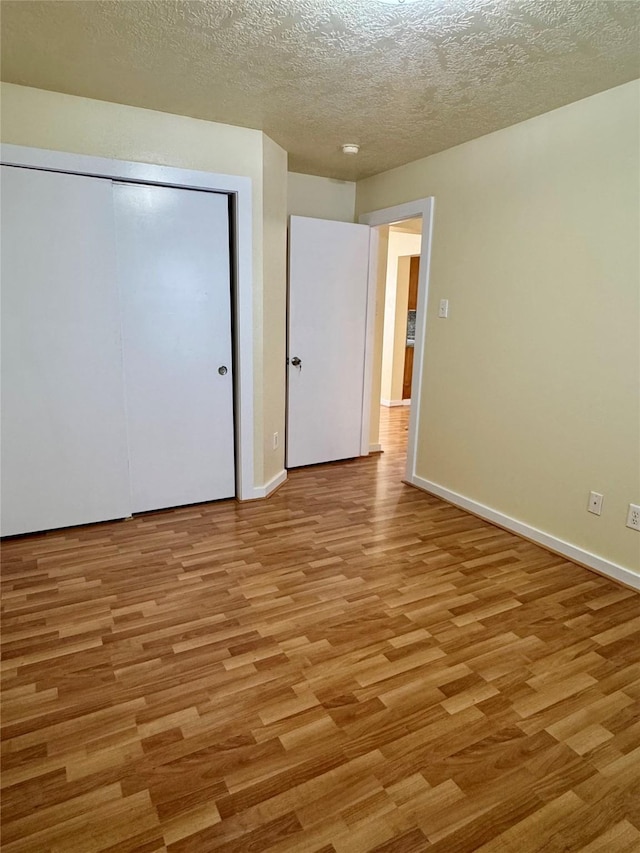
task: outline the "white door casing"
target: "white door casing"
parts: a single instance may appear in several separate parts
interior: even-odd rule
[[[123,343],[126,409],[133,513],[230,497],[235,493],[233,403],[228,201],[225,195],[167,187],[117,183],[113,185]]]
[[[359,456],[361,447],[365,361],[365,346],[370,229],[363,225],[293,216],[290,220],[289,244],[288,378],[287,443],[287,468]],[[300,367],[294,364],[292,359],[300,359]]]
[[[112,190],[110,182],[79,176],[2,166],[2,536],[129,516],[131,512],[128,483],[119,314],[116,277]]]

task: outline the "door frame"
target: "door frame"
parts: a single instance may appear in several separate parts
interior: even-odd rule
[[[358,221],[371,227],[367,313],[366,322],[364,387],[361,444],[361,455],[369,455],[369,438],[372,390],[376,291],[378,274],[378,233],[375,227],[421,216],[422,220],[421,262],[419,272],[413,371],[405,480],[412,482],[416,474],[415,467],[417,452],[417,441],[420,416],[428,302],[428,295],[435,197],[426,197],[410,202],[361,214]]]
[[[252,183],[249,177],[228,175],[28,147],[4,143],[0,147],[0,164],[4,165],[81,175],[91,177],[221,193],[230,198],[231,256],[233,306],[232,311],[232,336],[234,343],[234,401],[236,496],[240,501],[264,496],[264,488],[256,487],[254,477],[254,382],[252,235]]]

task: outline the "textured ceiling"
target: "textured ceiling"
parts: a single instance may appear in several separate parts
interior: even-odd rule
[[[60,0],[3,0],[2,5],[2,79],[16,83],[261,129],[289,151],[291,170],[353,180],[425,156],[638,77],[640,4],[634,0],[422,0],[397,6],[388,0],[230,0],[117,2]],[[339,151],[342,142],[359,142],[362,152],[350,158]]]

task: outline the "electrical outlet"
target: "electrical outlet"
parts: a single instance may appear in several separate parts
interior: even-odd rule
[[[278,432],[274,432],[273,437],[273,448],[274,450],[278,449],[279,445],[279,434]]]
[[[589,497],[588,508],[587,506],[588,511],[596,515],[601,515],[602,509],[603,495],[597,492],[591,491]]]
[[[629,504],[626,526],[634,530],[640,531],[640,505]]]

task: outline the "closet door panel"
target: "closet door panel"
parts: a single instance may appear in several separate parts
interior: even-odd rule
[[[118,299],[116,280],[114,219],[111,182],[87,177],[2,166],[2,461],[2,535],[9,535],[122,517],[130,514]]]
[[[126,402],[133,511],[137,512],[231,497],[235,491],[228,203],[225,195],[163,187],[116,183],[114,187],[120,297],[122,309]]]

